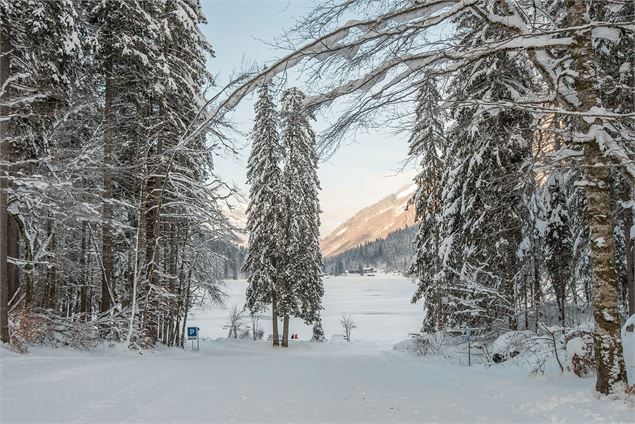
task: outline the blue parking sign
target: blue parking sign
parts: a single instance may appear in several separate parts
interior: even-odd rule
[[[197,338],[199,329],[198,327],[187,327],[187,330],[188,338]]]

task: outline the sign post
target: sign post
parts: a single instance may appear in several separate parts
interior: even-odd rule
[[[199,342],[199,327],[187,327],[187,331],[188,339],[192,341],[192,351],[196,350],[197,351],[198,351],[200,347]],[[196,340],[196,349],[194,349],[194,340]]]

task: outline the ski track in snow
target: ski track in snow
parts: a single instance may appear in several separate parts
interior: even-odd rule
[[[631,403],[596,399],[593,389],[594,380],[550,372],[547,376],[530,377],[524,369],[512,366],[468,367],[436,357],[421,358],[392,350],[393,339],[404,339],[404,332],[415,330],[416,307],[408,308],[411,282],[397,278],[348,277],[326,280],[324,327],[327,335],[341,332],[332,328],[342,310],[347,309],[359,327],[352,332],[353,342],[334,341],[321,344],[294,340],[288,349],[272,348],[269,343],[226,339],[202,340],[200,352],[159,347],[142,355],[118,347],[98,347],[89,353],[64,349],[34,348],[29,355],[18,355],[0,348],[0,423],[33,422],[94,423],[98,422],[203,423],[371,422],[375,423],[438,422],[537,422],[606,423],[633,422],[635,411]],[[227,309],[198,310],[194,321],[208,337],[221,332]],[[240,303],[242,281],[228,287],[231,297],[228,306]],[[291,329],[304,337],[310,328],[294,321]],[[377,326],[378,318],[392,324]]]

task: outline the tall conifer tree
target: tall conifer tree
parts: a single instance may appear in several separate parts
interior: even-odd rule
[[[272,304],[272,322],[273,344],[278,346],[277,309],[278,305],[277,288],[280,276],[279,272],[281,264],[282,208],[282,173],[280,167],[283,156],[277,131],[276,110],[271,96],[270,83],[265,83],[260,87],[258,100],[255,106],[256,118],[252,136],[252,148],[248,163],[247,181],[250,185],[250,199],[247,211],[247,227],[249,231],[249,247],[244,269],[248,274],[248,286],[246,296],[246,305],[252,313],[259,312],[268,305]]]
[[[442,303],[443,291],[441,275],[441,261],[439,255],[440,236],[439,232],[441,205],[442,154],[444,146],[443,124],[444,114],[439,105],[440,97],[435,82],[433,79],[424,81],[419,94],[415,127],[409,141],[410,147],[409,155],[419,162],[421,169],[416,178],[417,190],[410,202],[415,208],[415,218],[418,224],[417,234],[415,240],[416,252],[410,272],[418,277],[418,287],[412,299],[413,304],[423,297],[425,304],[425,316],[422,331],[431,332],[443,327],[443,318]]]
[[[301,318],[307,323],[311,323],[318,318],[324,289],[321,277],[321,268],[322,260],[319,241],[320,209],[318,194],[320,185],[317,174],[317,163],[318,159],[315,143],[315,135],[309,123],[313,116],[304,106],[305,95],[297,88],[292,88],[283,93],[282,106],[283,132],[281,141],[285,149],[285,165],[283,173],[284,217],[284,268],[279,300],[279,310],[284,319],[283,338],[283,346],[288,344],[288,320],[291,315]]]

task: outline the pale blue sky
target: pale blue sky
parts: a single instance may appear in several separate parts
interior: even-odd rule
[[[368,134],[358,134],[357,140],[350,140],[327,161],[320,162],[319,175],[323,186],[320,198],[323,211],[321,218],[323,236],[360,209],[371,204],[412,181],[413,169],[400,173],[401,165],[407,154],[407,143],[404,136],[396,137],[388,131],[383,132],[374,130]],[[241,64],[266,63],[280,56],[282,52],[265,45],[310,10],[314,2],[303,0],[201,0],[209,24],[201,28],[216,51],[216,57],[210,60],[208,67],[216,76],[219,87],[224,85],[233,72],[240,70]],[[216,161],[217,172],[227,180],[234,182],[246,192],[245,175],[245,165],[249,150],[249,140],[241,137],[238,144],[245,146],[238,158],[220,157]],[[231,116],[239,130],[246,132],[253,126],[253,99],[246,99]],[[317,130],[325,124],[318,119],[314,126]]]

